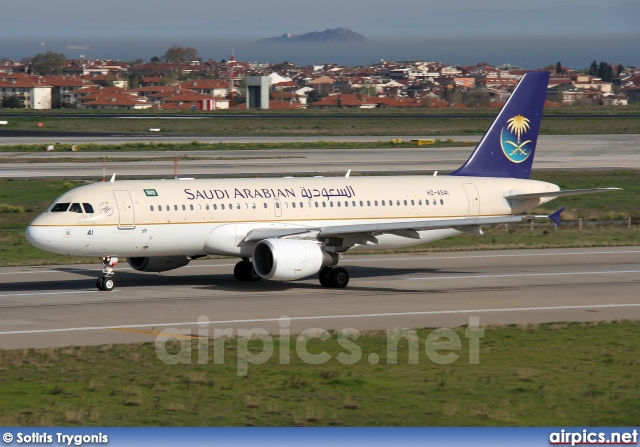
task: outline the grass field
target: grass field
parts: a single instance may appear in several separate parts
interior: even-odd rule
[[[562,226],[556,232],[551,224],[538,224],[532,232],[528,225],[508,228],[506,232],[504,227],[485,228],[485,236],[463,235],[404,250],[413,252],[424,251],[524,248],[612,246],[636,245],[640,243],[640,228],[637,221],[640,216],[640,202],[636,199],[640,193],[640,171],[604,171],[595,173],[591,171],[534,171],[534,178],[559,184],[564,189],[571,189],[614,186],[621,187],[624,191],[559,198],[534,212],[538,213],[549,213],[563,206],[567,207],[562,217],[569,222],[581,217],[585,220],[610,221],[631,218],[634,224],[630,229],[625,226],[586,227],[581,231],[571,226]],[[29,180],[0,179],[0,266],[60,264],[66,263],[95,262],[93,258],[81,258],[50,254],[31,246],[24,237],[24,230],[29,222],[52,203],[60,194],[85,183],[80,181],[62,181],[37,179]]]
[[[362,118],[346,116],[332,116],[319,119],[310,114],[309,119],[291,118],[275,118],[267,116],[252,116],[240,119],[219,117],[212,119],[111,119],[91,118],[37,117],[11,118],[6,128],[37,130],[39,122],[43,124],[42,130],[89,132],[150,133],[149,129],[161,129],[161,133],[170,134],[191,134],[229,136],[328,136],[375,135],[392,137],[398,135],[450,135],[483,134],[494,119],[466,117],[462,119],[453,119],[441,118],[436,115],[426,115],[422,117],[378,117]],[[634,117],[611,119],[605,119],[586,116],[579,118],[560,118],[549,115],[542,120],[541,135],[564,134],[640,134],[640,120]],[[493,115],[497,115],[498,110],[493,110]]]
[[[170,151],[174,152],[193,151],[200,151],[207,153],[214,151],[230,151],[257,150],[266,151],[264,157],[268,157],[268,150],[287,150],[324,149],[328,150],[347,149],[368,149],[383,148],[412,147],[413,143],[409,141],[395,142],[389,138],[382,138],[376,142],[334,142],[330,141],[298,142],[230,143],[223,142],[215,143],[205,143],[194,141],[187,143],[139,142],[132,143],[102,145],[89,143],[75,145],[78,152],[122,153],[132,151]],[[50,144],[37,144],[33,145],[10,145],[0,146],[0,152],[28,153],[45,151]],[[472,146],[471,142],[435,139],[434,143],[428,147],[449,147]],[[57,155],[62,151],[70,151],[71,144],[61,145],[54,145]],[[16,160],[12,157],[1,162],[15,162]],[[48,162],[60,161],[62,159],[57,157]],[[109,155],[109,160],[113,160],[113,156]],[[80,163],[87,160],[75,160]],[[25,161],[22,156],[19,161]],[[302,151],[300,156],[304,156]]]
[[[419,330],[417,363],[409,363],[407,339],[388,342],[385,331],[367,333],[340,345],[335,331],[328,340],[310,339],[306,347],[312,355],[328,353],[329,361],[315,365],[302,362],[294,346],[298,337],[292,336],[288,345],[276,341],[272,355],[266,355],[263,364],[248,364],[247,376],[238,376],[238,359],[257,363],[264,341],[226,340],[224,350],[225,364],[213,364],[217,344],[194,340],[190,349],[174,339],[164,346],[171,355],[181,352],[192,359],[191,363],[167,365],[159,360],[153,343],[89,347],[0,351],[0,425],[56,426],[393,426],[635,426],[640,412],[640,361],[637,355],[639,322],[612,322],[604,323],[563,323],[485,328],[479,343],[479,364],[470,363],[469,342],[462,328],[454,329],[461,344],[439,345],[438,354],[459,356],[450,364],[438,364],[424,352],[429,329]],[[280,347],[290,350],[290,364],[278,364]],[[347,365],[337,360],[340,354],[359,361]],[[370,354],[377,354],[380,363],[369,364]],[[198,364],[206,351],[210,362]],[[397,365],[389,361],[397,354]]]

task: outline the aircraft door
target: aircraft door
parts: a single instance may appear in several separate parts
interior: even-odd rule
[[[119,215],[119,222],[118,229],[130,229],[135,228],[135,220],[133,204],[129,191],[123,190],[116,190],[112,193],[114,194]]]
[[[282,204],[279,198],[274,198],[274,207],[275,217],[281,217],[282,215]]]
[[[479,195],[477,189],[474,184],[470,183],[466,183],[461,186],[463,186],[467,196],[468,202],[468,209],[467,218],[477,218],[479,214],[480,206]]]

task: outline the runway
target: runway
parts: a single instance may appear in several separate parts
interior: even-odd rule
[[[469,142],[469,146],[442,148],[426,146],[402,148],[374,149],[292,149],[165,152],[160,151],[138,152],[128,152],[80,153],[67,150],[43,153],[0,153],[3,159],[11,162],[0,163],[0,177],[11,178],[78,178],[103,179],[102,156],[108,157],[104,170],[104,174],[110,176],[115,172],[120,177],[139,177],[172,178],[174,174],[174,155],[181,157],[208,157],[213,159],[180,160],[178,170],[181,177],[243,176],[290,175],[323,175],[329,173],[342,173],[351,169],[353,174],[379,173],[384,172],[431,173],[437,170],[452,170],[458,168],[470,155],[480,136],[452,136],[439,138],[463,142]],[[534,169],[640,169],[640,135],[628,135],[564,136],[543,136],[539,138]],[[375,141],[391,137],[349,137],[341,140]],[[275,138],[250,138],[255,142],[280,141]],[[108,161],[115,157],[120,159],[126,157],[137,158],[137,161]],[[79,160],[57,163],[52,160],[60,157]],[[43,162],[33,163],[23,162],[23,158],[35,158]],[[319,138],[305,139],[295,137],[295,141],[315,141]],[[79,162],[84,158],[94,158],[89,162]],[[224,141],[242,141],[247,139],[228,139]],[[152,160],[160,156],[165,160]],[[215,140],[211,137],[202,141]]]
[[[480,325],[628,319],[640,319],[640,249],[636,247],[461,252],[385,255],[348,255],[339,263],[350,270],[351,281],[346,289],[322,288],[315,277],[290,283],[263,281],[239,284],[232,276],[234,259],[194,261],[185,268],[159,274],[136,273],[125,263],[117,266],[116,289],[112,292],[98,292],[94,285],[100,271],[99,265],[0,268],[0,345],[1,349],[154,341],[158,333],[169,328],[212,336],[215,330],[263,329],[276,335],[283,327],[295,334],[311,328],[340,330],[352,327],[359,330],[428,327],[452,327],[470,323],[469,317],[478,317]]]

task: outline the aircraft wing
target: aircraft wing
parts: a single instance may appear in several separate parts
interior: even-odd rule
[[[382,223],[327,226],[320,230],[317,237],[337,236],[356,233],[396,233],[400,231],[415,231],[436,229],[455,228],[483,225],[489,225],[505,223],[518,223],[527,220],[538,218],[548,218],[547,215],[511,215],[507,216],[487,217],[457,218],[459,219],[437,219]]]
[[[594,193],[621,190],[621,188],[613,187],[609,187],[607,188],[602,188],[580,189],[573,190],[555,191],[536,193],[520,194],[516,194],[504,196],[506,199],[513,200],[523,200],[536,198],[551,197],[558,197]]]
[[[551,218],[551,216],[543,215],[507,215],[505,216],[477,217],[450,219],[437,219],[361,224],[332,225],[320,227],[276,228],[257,229],[249,232],[243,242],[255,242],[266,239],[296,236],[301,238],[318,237],[342,237],[357,234],[394,234],[410,238],[421,238],[416,231],[451,228],[466,232],[477,232],[472,230],[481,225],[491,225],[505,223],[518,223],[528,220],[542,218]]]

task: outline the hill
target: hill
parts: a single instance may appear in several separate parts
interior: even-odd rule
[[[359,43],[367,44],[371,42],[360,34],[345,28],[336,28],[334,29],[326,29],[325,31],[313,32],[297,35],[286,33],[280,36],[260,39],[256,43],[274,43],[278,44],[283,43],[312,43],[314,44]]]

